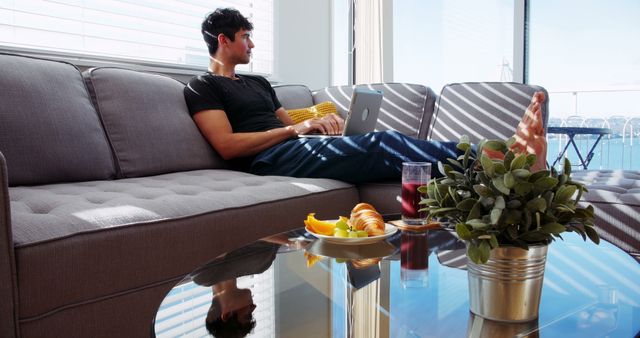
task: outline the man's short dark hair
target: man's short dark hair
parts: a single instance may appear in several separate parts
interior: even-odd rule
[[[218,42],[217,38],[220,33],[224,34],[228,38],[233,42],[235,38],[235,33],[242,29],[250,31],[254,29],[252,23],[237,10],[232,8],[218,8],[213,12],[208,14],[202,23],[201,30],[210,55],[213,56],[217,50],[218,46]]]
[[[221,317],[221,310],[219,301],[214,296],[205,322],[205,326],[208,332],[214,337],[237,338],[241,338],[246,336],[255,328],[256,324],[255,318],[253,318],[247,323],[241,323],[238,319],[237,313],[234,313],[227,321],[223,321]]]

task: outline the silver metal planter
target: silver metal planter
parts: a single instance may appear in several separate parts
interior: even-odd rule
[[[538,314],[548,246],[530,246],[528,251],[517,247],[500,247],[492,250],[489,260],[486,264],[478,265],[468,260],[469,299],[471,312],[486,319],[508,322],[524,322],[536,319]]]

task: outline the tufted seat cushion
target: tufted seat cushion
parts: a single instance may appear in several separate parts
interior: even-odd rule
[[[315,211],[325,217],[338,217],[337,210],[344,214],[359,200],[357,190],[350,184],[328,179],[307,179],[273,176],[258,176],[235,171],[219,169],[193,171],[111,181],[97,181],[10,188],[11,214],[19,275],[22,320],[37,317],[53,315],[60,309],[89,302],[125,291],[133,285],[142,287],[166,280],[167,276],[179,276],[187,273],[210,258],[235,246],[271,234],[297,227],[308,212]]]
[[[620,170],[587,170],[572,172],[573,179],[586,184],[589,190],[584,196],[584,201],[592,204],[596,210],[596,227],[601,237],[625,250],[633,255],[640,256],[640,171]]]

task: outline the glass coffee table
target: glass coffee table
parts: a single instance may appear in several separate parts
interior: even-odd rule
[[[317,240],[301,229],[269,237],[218,257],[187,276],[168,293],[159,308],[153,322],[151,336],[164,337],[209,337],[208,329],[229,330],[233,333],[249,332],[248,337],[568,337],[635,337],[640,331],[640,264],[620,249],[604,241],[598,246],[584,241],[576,234],[567,234],[564,241],[558,241],[550,245],[545,273],[539,316],[534,322],[512,324],[492,322],[469,313],[465,245],[447,230],[431,230],[423,234],[399,232],[383,241],[366,245],[339,245]]]

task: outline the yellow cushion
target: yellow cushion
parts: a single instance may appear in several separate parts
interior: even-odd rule
[[[336,105],[332,102],[326,101],[310,107],[306,108],[295,109],[289,110],[287,112],[294,122],[297,123],[316,117],[321,117],[331,113],[337,114],[337,109]]]

